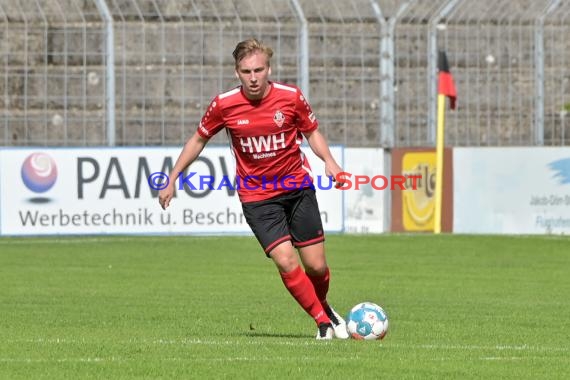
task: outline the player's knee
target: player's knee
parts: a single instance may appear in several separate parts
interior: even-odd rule
[[[271,257],[280,272],[284,273],[289,272],[295,269],[299,266],[299,262],[296,254],[293,249],[287,249],[287,247],[280,246],[270,252],[269,256]]]
[[[309,263],[305,265],[305,270],[308,275],[313,276],[321,276],[325,275],[327,268],[327,266],[326,262],[322,261],[323,262],[313,263]]]
[[[323,243],[312,245],[305,247],[300,248],[299,250],[301,257],[305,270],[309,275],[313,275],[317,276],[324,275],[327,269],[327,263]]]
[[[287,273],[292,271],[296,269],[299,265],[299,263],[295,260],[284,260],[276,261],[274,260],[275,264],[280,272],[283,273]]]

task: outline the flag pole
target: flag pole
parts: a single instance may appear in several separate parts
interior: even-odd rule
[[[447,57],[444,51],[440,51],[438,57],[438,87],[437,110],[437,126],[436,149],[436,178],[434,224],[434,233],[437,234],[441,233],[442,222],[443,192],[444,153],[445,139],[445,113],[446,97],[450,98],[450,108],[455,110],[457,95],[453,79],[450,72]]]
[[[437,103],[437,128],[436,151],[436,176],[435,199],[434,229],[434,233],[437,234],[441,233],[442,208],[443,176],[444,155],[445,117],[445,113],[446,95],[442,94],[438,94]]]

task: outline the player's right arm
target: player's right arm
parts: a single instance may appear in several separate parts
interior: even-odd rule
[[[210,104],[206,112],[203,116],[195,134],[187,141],[170,174],[170,181],[167,187],[159,192],[159,202],[162,208],[166,209],[174,195],[175,183],[179,176],[200,154],[211,137],[220,131],[225,126],[220,104],[218,95]]]
[[[195,161],[202,151],[207,143],[209,139],[203,138],[197,131],[185,144],[170,174],[170,181],[168,186],[159,192],[159,202],[162,208],[165,209],[169,206],[170,201],[174,195],[176,180],[179,176],[191,163]]]

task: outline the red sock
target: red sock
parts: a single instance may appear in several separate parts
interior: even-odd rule
[[[328,306],[327,299],[327,294],[329,289],[330,273],[328,266],[325,272],[323,275],[311,275],[307,274],[307,276],[313,285],[317,296],[321,304],[325,310]]]
[[[280,274],[284,284],[290,293],[303,308],[318,324],[323,323],[331,323],[323,308],[315,292],[315,290],[305,272],[304,272],[299,265],[297,268],[289,272]]]

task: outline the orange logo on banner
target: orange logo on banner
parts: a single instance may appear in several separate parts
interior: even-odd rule
[[[421,179],[417,180],[417,189],[413,190],[406,183],[406,190],[402,190],[402,222],[405,231],[431,231],[434,227],[435,194],[436,152],[406,152],[402,158],[402,174],[406,176],[409,175],[421,175]]]

